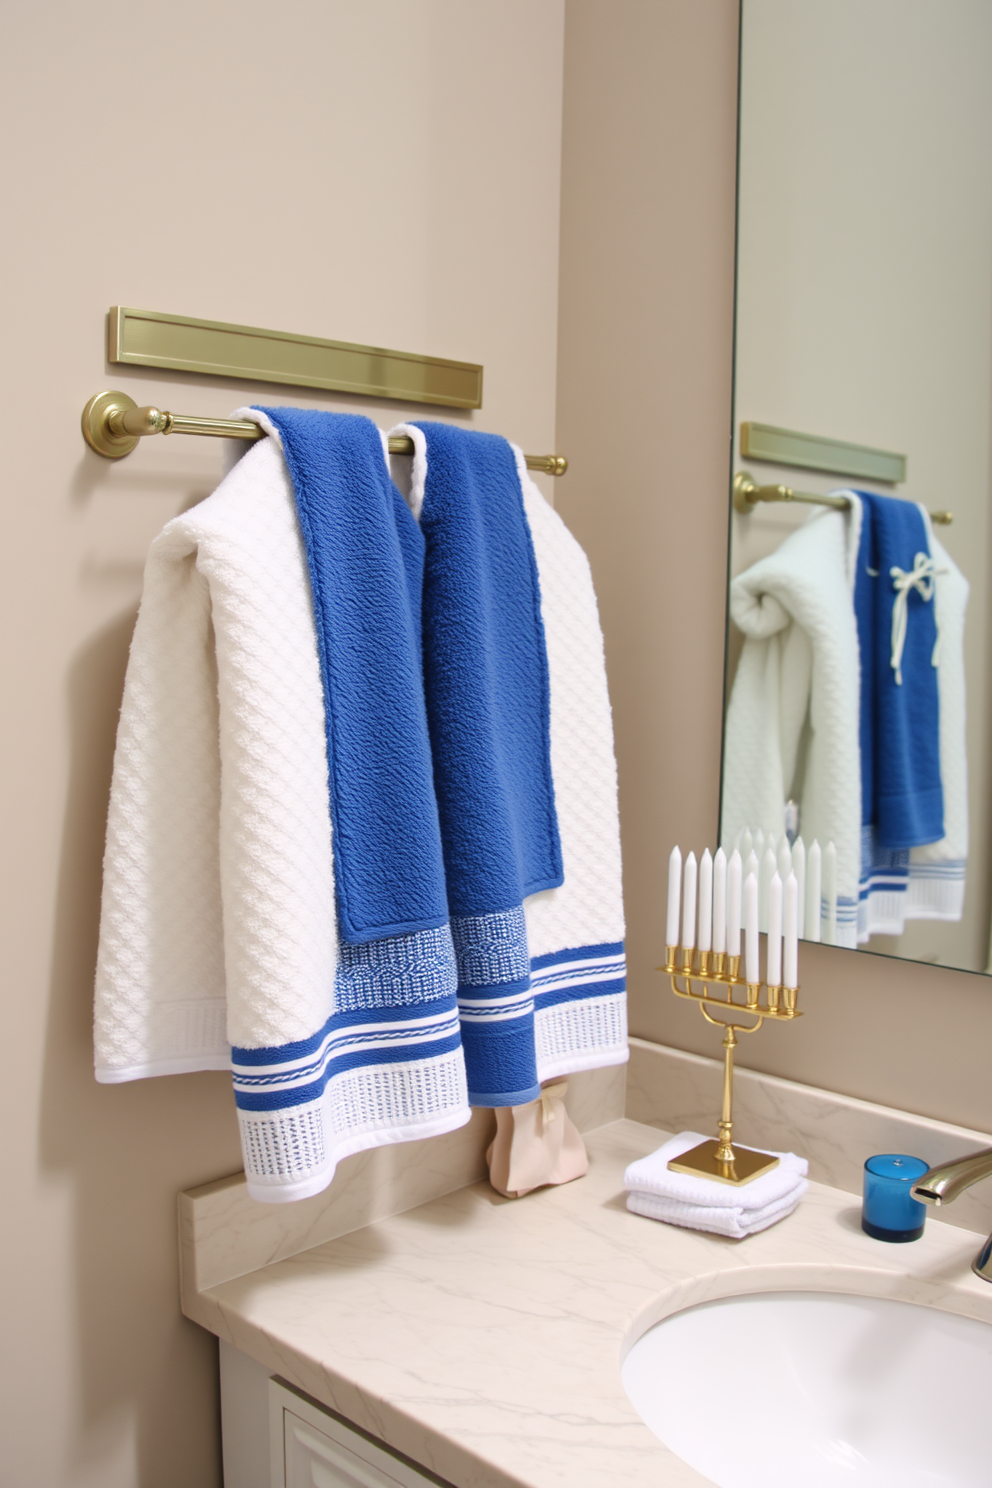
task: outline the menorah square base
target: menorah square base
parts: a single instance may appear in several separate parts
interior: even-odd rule
[[[735,1186],[743,1186],[776,1167],[780,1160],[776,1155],[738,1146],[733,1146],[734,1160],[729,1163],[718,1156],[721,1145],[719,1141],[711,1138],[667,1163],[669,1171],[684,1173]]]

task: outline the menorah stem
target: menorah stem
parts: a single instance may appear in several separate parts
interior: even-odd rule
[[[718,1162],[731,1164],[736,1160],[732,1145],[733,1053],[738,1041],[734,1028],[728,1025],[723,1041],[724,1057],[724,1068],[722,1110],[721,1118],[718,1124],[719,1134],[719,1144],[716,1156]]]

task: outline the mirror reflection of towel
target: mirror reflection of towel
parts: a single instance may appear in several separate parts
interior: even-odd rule
[[[850,511],[819,511],[786,538],[777,550],[734,579],[730,587],[730,615],[745,639],[726,715],[721,836],[724,846],[746,827],[781,834],[789,795],[801,803],[799,829],[806,841],[834,842],[837,849],[837,944],[853,947],[875,934],[898,934],[908,919],[958,920],[962,914],[968,844],[963,637],[969,584],[924,522],[935,573],[934,619],[941,638],[936,673],[939,701],[939,776],[943,799],[943,837],[907,848],[881,848],[875,839],[875,825],[864,828],[873,838],[862,849],[858,632],[853,601],[863,508],[860,494],[848,490]]]
[[[883,849],[906,849],[939,841],[944,835],[943,793],[940,768],[938,683],[936,666],[938,635],[934,600],[935,584],[926,518],[920,506],[900,499],[861,492],[862,516],[854,590],[860,661],[860,735],[862,827],[874,826],[877,845]]]

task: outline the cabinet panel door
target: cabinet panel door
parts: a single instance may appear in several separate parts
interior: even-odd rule
[[[355,1453],[309,1425],[289,1410],[283,1410],[286,1475],[286,1488],[398,1488],[399,1480],[358,1457]]]
[[[452,1488],[432,1474],[393,1454],[386,1446],[368,1439],[332,1413],[301,1397],[277,1379],[269,1379],[271,1475],[272,1488],[435,1488]]]

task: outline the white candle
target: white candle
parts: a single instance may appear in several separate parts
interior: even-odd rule
[[[805,894],[806,852],[805,845],[801,836],[795,839],[792,849],[792,867],[797,881],[798,901],[797,934],[799,938],[804,938],[805,916]]]
[[[828,944],[837,944],[837,857],[835,845],[831,840],[827,845],[823,857],[823,889],[826,906],[827,931],[825,939]]]
[[[761,861],[759,880],[759,928],[767,932],[768,926],[769,900],[769,888],[771,881],[777,870],[776,858],[773,849],[769,847],[765,851]]]
[[[821,938],[821,851],[818,840],[814,840],[809,850],[807,862],[805,938],[812,942],[819,942]]]
[[[759,862],[762,860],[765,847],[765,835],[763,829],[759,828],[753,833],[753,849]],[[760,881],[759,883],[759,893],[760,891]]]
[[[742,865],[740,852],[735,849],[730,859],[727,870],[727,953],[731,956],[740,956],[742,915]]]
[[[741,835],[739,846],[739,850],[741,855],[742,864],[747,862],[748,858],[753,851],[753,838],[750,829],[745,828]]]
[[[790,873],[785,882],[784,889],[783,934],[783,985],[788,988],[796,988],[798,984],[798,922],[799,892],[798,883],[795,873]]]
[[[742,881],[744,874],[741,863],[741,856],[735,848],[727,865],[727,955],[741,955],[741,928],[744,905],[742,901]]]
[[[697,884],[697,865],[694,853],[690,852],[685,862],[683,891],[683,914],[682,947],[688,949],[695,948],[696,894]]]
[[[699,866],[699,884],[698,947],[701,952],[710,952],[712,945],[713,908],[713,859],[710,851],[707,847],[702,856]]]
[[[771,879],[769,886],[766,979],[769,986],[780,986],[782,979],[782,933],[783,911],[783,887],[781,878],[776,870]]]
[[[676,845],[670,854],[669,865],[666,945],[673,948],[679,944],[679,916],[681,892],[682,858],[680,848]]]
[[[713,910],[712,915],[713,931],[712,946],[714,953],[725,953],[727,942],[727,858],[722,846],[715,855],[713,865]]]
[[[746,879],[743,892],[745,937],[746,981],[755,985],[760,982],[760,949],[758,925],[758,882],[755,874],[749,873]]]
[[[778,845],[777,856],[777,863],[779,874],[784,884],[793,870],[792,855],[787,837],[783,836]]]
[[[754,872],[754,882],[758,882],[761,874],[761,866],[757,857],[757,853],[748,853],[747,859],[745,859],[744,868],[744,881],[746,885],[749,877]]]

